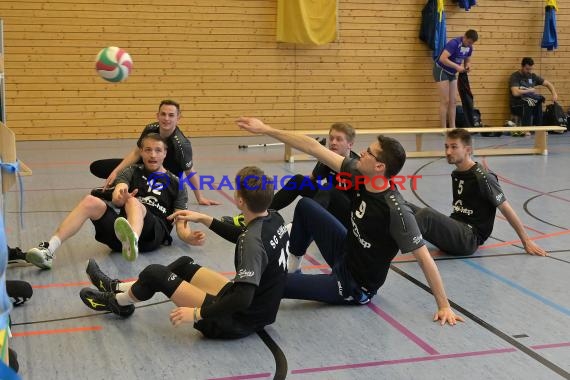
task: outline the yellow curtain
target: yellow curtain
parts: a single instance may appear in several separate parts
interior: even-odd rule
[[[437,11],[439,15],[439,19],[440,23],[442,21],[442,17],[444,9],[444,0],[437,0]]]
[[[554,7],[556,11],[558,11],[557,0],[546,0],[546,6],[550,6]]]
[[[337,18],[337,0],[278,0],[277,23],[277,41],[293,43],[322,45],[336,40]]]

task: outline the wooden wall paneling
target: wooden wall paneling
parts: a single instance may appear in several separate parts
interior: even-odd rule
[[[431,54],[417,37],[424,0],[339,0],[339,39],[322,47],[275,43],[276,0],[169,0],[102,0],[97,3],[87,0],[5,0],[0,3],[0,13],[5,25],[6,106],[9,124],[21,140],[135,138],[146,123],[154,120],[157,106],[162,98],[172,98],[180,102],[183,110],[182,129],[192,136],[233,136],[242,134],[233,124],[234,117],[245,114],[263,117],[277,127],[293,129],[327,128],[330,123],[341,120],[350,122],[359,128],[389,128],[438,127],[438,103],[436,87],[431,76]],[[570,12],[561,2],[557,17],[560,48],[552,53],[540,48],[544,15],[543,0],[481,0],[468,13],[446,0],[448,38],[460,35],[470,28],[478,29],[481,39],[475,46],[471,83],[476,106],[481,110],[485,124],[501,126],[509,115],[507,81],[510,73],[518,69],[522,56],[535,58],[535,71],[555,84],[562,104],[570,107],[570,54],[568,49]],[[101,48],[112,45],[126,49],[134,59],[134,71],[125,83],[105,83],[94,71],[94,57]]]

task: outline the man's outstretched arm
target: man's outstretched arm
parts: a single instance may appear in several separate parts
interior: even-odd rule
[[[247,117],[240,117],[236,122],[239,127],[252,133],[264,134],[272,137],[280,141],[314,157],[332,169],[338,172],[340,170],[344,157],[333,152],[323,146],[316,140],[308,136],[292,133],[291,132],[277,129],[265,124],[259,119]]]
[[[438,269],[426,246],[425,245],[413,251],[413,253],[417,260],[431,289],[439,309],[434,315],[434,321],[440,320],[441,325],[448,323],[451,325],[455,325],[459,321],[464,322],[463,318],[459,315],[455,315],[449,304],[441,277]]]
[[[503,215],[516,232],[520,239],[523,244],[525,250],[528,254],[542,256],[546,256],[547,252],[531,240],[527,234],[522,223],[514,210],[507,201],[505,201],[499,205],[498,208]]]

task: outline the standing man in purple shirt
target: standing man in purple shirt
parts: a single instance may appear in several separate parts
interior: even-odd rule
[[[441,128],[455,128],[456,104],[457,81],[456,73],[469,72],[471,56],[473,51],[473,45],[478,39],[478,33],[474,30],[470,29],[462,36],[449,40],[444,49],[440,55],[435,61],[433,68],[433,76],[438,86],[438,90],[440,98],[440,118]]]

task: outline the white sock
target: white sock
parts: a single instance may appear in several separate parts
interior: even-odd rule
[[[288,266],[288,273],[293,273],[300,269],[303,256],[297,256],[293,254],[289,254],[287,268]]]
[[[128,292],[126,293],[118,293],[115,295],[117,302],[120,306],[125,306],[133,304],[137,302],[137,300],[135,300],[130,297]]]
[[[61,240],[55,235],[50,238],[48,248],[49,252],[53,255],[56,250],[61,246]]]
[[[119,282],[116,287],[116,290],[124,293],[128,293],[130,290],[130,289],[134,283],[134,281],[130,281],[132,282]]]
[[[288,264],[287,262],[288,273],[293,273],[299,270],[300,270],[301,264],[303,258],[302,254],[301,256],[297,256],[292,253],[288,255]],[[289,235],[290,237],[291,235],[292,227],[292,223],[288,223],[285,227],[287,228]]]

